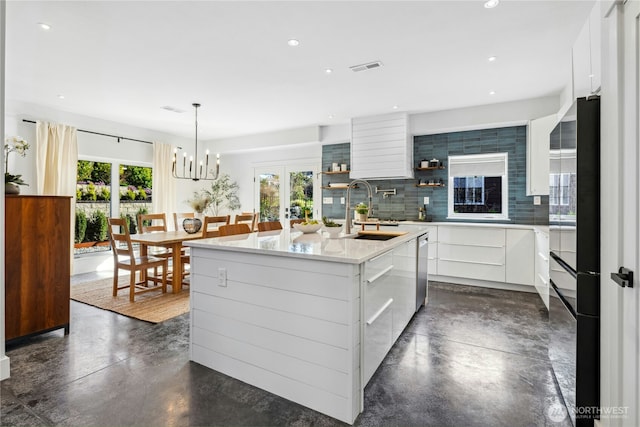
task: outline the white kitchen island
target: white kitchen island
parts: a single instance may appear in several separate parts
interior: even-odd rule
[[[416,240],[426,229],[408,228],[406,234],[387,241],[358,240],[349,238],[329,239],[326,233],[303,234],[297,231],[283,230],[199,240],[186,243],[191,247],[191,304],[190,359],[203,365],[348,423],[352,424],[363,408],[363,389],[384,357],[415,312],[416,298]]]

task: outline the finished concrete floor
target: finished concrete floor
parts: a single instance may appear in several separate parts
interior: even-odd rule
[[[11,377],[0,384],[0,426],[272,426],[345,425],[336,420],[189,361],[188,352],[189,314],[154,325],[71,301],[71,333],[67,337],[56,331],[6,346],[11,365]],[[538,295],[432,282],[429,291],[429,304],[417,313],[366,387],[364,411],[354,424],[360,426],[570,426],[547,356],[546,310]],[[74,282],[96,278],[89,275],[74,278]]]

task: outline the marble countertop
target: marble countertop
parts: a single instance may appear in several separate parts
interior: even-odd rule
[[[417,237],[428,231],[425,227],[392,227],[399,231],[408,233],[386,241],[364,240],[351,239],[357,231],[346,237],[343,233],[337,238],[329,238],[329,234],[321,231],[308,234],[289,229],[196,240],[185,242],[184,245],[189,247],[279,256],[303,258],[345,263],[359,264]]]

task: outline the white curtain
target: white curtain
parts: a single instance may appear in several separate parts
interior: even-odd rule
[[[36,168],[37,194],[44,195],[71,196],[70,233],[71,251],[70,264],[73,272],[73,248],[75,225],[75,200],[78,152],[77,145],[77,133],[76,128],[66,125],[37,121],[36,126]]]
[[[175,181],[171,172],[173,157],[172,145],[154,142],[153,167],[153,181],[152,208],[154,213],[166,213],[168,227],[172,228],[173,223],[172,216],[176,209],[176,191]]]

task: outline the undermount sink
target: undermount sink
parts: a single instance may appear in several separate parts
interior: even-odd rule
[[[399,236],[395,235],[391,235],[385,234],[386,235],[374,234],[360,234],[352,238],[354,239],[365,240],[371,240],[384,241],[392,239]]]

